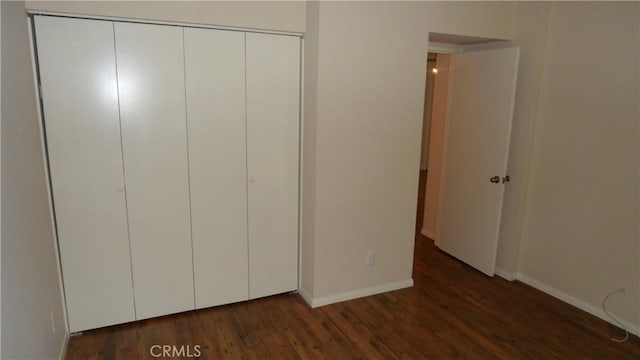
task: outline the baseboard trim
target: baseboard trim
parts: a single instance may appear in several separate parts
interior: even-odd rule
[[[426,229],[422,228],[420,232],[422,235],[427,237],[435,241],[437,238],[436,234],[426,230]]]
[[[313,297],[303,288],[301,286],[298,292],[299,294],[308,305],[312,307]]]
[[[514,281],[517,279],[517,275],[514,273],[499,268],[495,268],[495,274],[504,279],[508,281]]]
[[[64,360],[66,356],[67,347],[69,338],[69,334],[65,332],[64,339],[63,337],[62,345],[60,350],[58,359],[60,360]]]
[[[619,328],[619,325],[605,314],[603,310],[586,302],[564,292],[554,287],[526,275],[521,274],[517,274],[517,280],[535,288],[584,311],[605,321]],[[628,332],[637,336],[640,336],[640,324],[634,324],[628,321],[618,318],[617,318],[627,329]]]
[[[342,293],[327,296],[318,298],[309,297],[311,301],[305,299],[310,304],[312,308],[315,308],[336,303],[354,299],[363,297],[406,288],[413,286],[413,279],[409,279],[401,281],[388,283],[365,288],[358,289]],[[302,295],[304,299],[305,295]]]

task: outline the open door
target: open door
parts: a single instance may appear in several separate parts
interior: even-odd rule
[[[452,56],[449,103],[445,135],[444,166],[439,238],[435,243],[439,248],[490,276],[494,273],[504,191],[508,178],[506,173],[517,76],[519,53],[519,48],[503,48],[456,54]]]

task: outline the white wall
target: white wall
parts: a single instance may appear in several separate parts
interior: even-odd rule
[[[2,293],[2,359],[57,359],[66,334],[56,258],[42,155],[35,95],[24,2],[3,2],[1,3],[2,13],[2,84],[2,135],[1,145],[2,189],[2,236],[1,253],[2,277],[1,281]],[[53,310],[56,332],[52,332],[51,317]]]
[[[512,3],[374,2],[320,2],[318,11],[319,25],[317,30],[319,38],[315,143],[305,137],[305,150],[315,152],[315,203],[305,202],[304,212],[313,211],[313,223],[307,218],[303,226],[307,232],[313,233],[313,244],[313,288],[305,290],[321,303],[323,299],[337,299],[352,291],[377,288],[411,279],[424,93],[428,31],[496,38],[508,38],[511,34]],[[367,250],[376,251],[376,266],[363,266]]]
[[[216,25],[298,32],[305,32],[305,1],[299,1],[27,1],[27,8],[47,11],[80,14],[168,21]]]
[[[520,250],[520,273],[597,309],[607,294],[621,287],[627,288],[626,294],[611,299],[610,310],[628,322],[638,324],[639,249],[638,208],[639,200],[638,147],[640,143],[639,132],[639,2],[617,3],[611,2],[569,3],[557,2],[552,5],[535,135],[525,219]]]

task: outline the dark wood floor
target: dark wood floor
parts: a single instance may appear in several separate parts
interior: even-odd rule
[[[191,355],[198,344],[202,359],[415,359],[429,358],[512,359],[519,358],[542,359],[640,359],[640,339],[633,336],[625,343],[613,343],[608,337],[623,335],[622,331],[582,311],[521,283],[509,282],[497,277],[490,278],[446,255],[435,248],[432,241],[417,234],[416,239],[413,278],[416,285],[411,288],[312,309],[297,295],[288,294],[117,326],[86,332],[69,340],[66,359],[154,359],[149,350],[154,344],[165,345],[190,346]]]

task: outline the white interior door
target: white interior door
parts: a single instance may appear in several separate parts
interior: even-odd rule
[[[244,32],[184,28],[186,81],[192,228],[194,257],[194,275],[196,308],[201,308],[245,300],[249,297],[248,278],[246,144],[245,89],[245,36]]]
[[[488,275],[494,274],[499,231],[506,173],[519,55],[519,48],[504,48],[457,54],[452,56],[450,91],[445,139],[443,195],[440,222],[440,235],[436,244],[439,248]]]
[[[190,217],[183,47],[183,29],[179,27],[128,23],[115,23],[115,37],[125,175],[134,284],[136,315],[140,319],[194,309],[194,295]]]
[[[70,330],[72,332],[135,320],[124,185],[117,84],[112,22],[35,16],[35,20],[39,66],[42,84],[44,117],[61,261]]]
[[[300,39],[292,36],[246,33],[247,117],[248,199],[250,299],[289,291],[297,289],[298,271],[298,190],[299,133]]]

